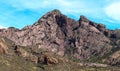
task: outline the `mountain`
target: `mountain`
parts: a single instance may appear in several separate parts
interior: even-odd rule
[[[59,59],[62,58],[61,62],[62,61],[67,60],[76,61],[89,63],[85,65],[88,65],[99,66],[99,64],[88,64],[91,63],[103,63],[107,64],[111,66],[120,66],[120,53],[119,55],[120,47],[120,30],[112,30],[106,29],[105,25],[96,23],[89,20],[84,16],[80,16],[80,18],[77,22],[73,19],[69,18],[61,13],[60,11],[56,9],[50,12],[49,12],[43,16],[36,22],[33,25],[27,26],[22,29],[21,30],[13,27],[9,27],[8,29],[0,29],[0,35],[10,41],[9,44],[12,42],[14,43],[11,47],[15,48],[13,50],[11,49],[11,52],[16,55],[21,56],[24,58],[25,58],[38,64],[46,64],[46,61],[44,61],[45,58],[47,60],[47,64],[51,63],[54,64],[59,63]],[[8,50],[3,49],[2,43],[0,43],[0,44],[2,47],[0,48],[0,52],[6,51]],[[43,52],[41,52],[41,50],[46,50]],[[10,48],[8,47],[4,46],[7,48]],[[0,40],[0,41],[4,41],[2,40]],[[43,60],[39,60],[42,59],[44,59]]]

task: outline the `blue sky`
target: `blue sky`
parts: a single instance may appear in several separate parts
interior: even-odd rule
[[[22,28],[27,25],[31,25],[35,22],[42,16],[47,12],[52,10],[54,9],[58,9],[64,14],[70,17],[71,18],[75,18],[73,19],[78,20],[81,14],[82,15],[86,16],[89,19],[95,22],[104,24],[110,29],[120,29],[120,0],[0,0],[0,28],[4,28],[11,27]]]

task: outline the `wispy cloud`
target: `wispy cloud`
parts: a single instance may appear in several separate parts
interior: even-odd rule
[[[0,24],[0,29],[6,28],[8,27],[5,27],[1,25]]]
[[[119,22],[120,24],[120,1],[118,2],[116,2],[112,3],[105,8],[105,13],[111,18]]]
[[[96,8],[97,9],[95,6],[100,5],[95,3],[90,2],[86,2],[89,0],[83,1],[85,0],[57,0],[53,1],[49,0],[30,0],[32,1],[26,0],[14,0],[8,1],[10,0],[4,0],[3,3],[6,3],[15,8],[18,10],[30,9],[31,10],[38,10],[36,11],[43,9],[55,9],[56,8],[61,9],[65,12],[73,12],[78,13],[83,11],[84,12],[88,12],[89,10],[92,11],[92,9]]]
[[[84,15],[88,17],[90,19],[94,21],[98,22],[102,21],[102,23],[110,22],[112,23],[114,22],[114,24],[109,24],[110,26],[114,25],[118,26],[116,23],[120,22],[119,20],[120,16],[120,9],[119,11],[120,6],[120,2],[118,2],[118,0],[100,0],[90,0],[92,1],[86,0],[53,0],[22,0],[1,0],[0,3],[1,8],[0,9],[0,23],[6,23],[1,25],[8,26],[12,26],[16,27],[21,28],[27,25],[33,24],[36,21],[43,15],[47,12],[53,10],[53,9],[57,9],[61,10],[62,13],[68,16],[73,18],[78,19],[80,15]],[[116,19],[119,22],[115,22]],[[107,23],[106,25],[108,25]]]

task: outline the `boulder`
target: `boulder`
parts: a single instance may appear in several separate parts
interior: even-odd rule
[[[57,64],[58,62],[59,61],[55,58],[51,56],[47,55],[40,55],[38,59],[38,63],[49,65],[53,64]]]

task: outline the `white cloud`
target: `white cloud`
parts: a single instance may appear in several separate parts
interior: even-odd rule
[[[119,22],[120,22],[120,2],[115,2],[109,5],[105,8],[105,12],[107,16]]]
[[[5,27],[1,25],[0,24],[0,29],[6,28],[8,27]]]

